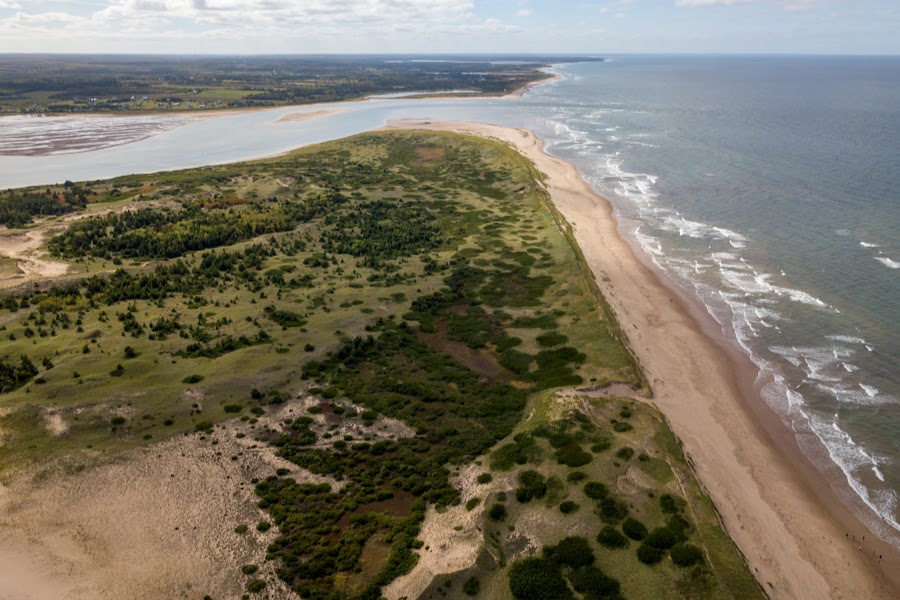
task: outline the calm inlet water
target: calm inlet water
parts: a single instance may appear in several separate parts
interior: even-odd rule
[[[900,224],[900,58],[698,57],[614,57],[610,62],[561,66],[562,81],[536,88],[521,100],[388,100],[340,105],[346,112],[307,122],[276,122],[281,115],[306,109],[288,109],[227,116],[187,124],[144,139],[112,148],[52,156],[0,156],[0,187],[87,179],[247,159],[370,129],[396,118],[471,120],[532,128],[548,142],[548,151],[576,164],[588,182],[614,202],[626,235],[631,235],[683,292],[699,300],[759,367],[762,396],[795,431],[805,452],[818,466],[837,465],[849,490],[848,503],[884,538],[900,546]],[[54,125],[0,120],[0,132],[14,126],[19,143],[33,126],[36,143],[52,144]],[[70,127],[91,129],[90,120],[77,120]],[[142,124],[128,124],[129,130],[143,136]]]

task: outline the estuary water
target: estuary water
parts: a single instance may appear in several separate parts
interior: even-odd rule
[[[587,182],[613,202],[623,229],[684,294],[701,303],[758,367],[760,395],[795,433],[805,453],[822,469],[838,466],[848,503],[883,538],[897,545],[900,538],[900,97],[900,59],[821,57],[683,57],[621,56],[604,62],[566,65],[556,69],[562,80],[535,88],[521,99],[384,99],[328,105],[343,112],[308,121],[277,121],[283,115],[317,109],[296,107],[185,121],[181,126],[118,116],[129,136],[116,146],[76,152],[61,145],[58,154],[43,156],[0,156],[0,188],[201,166],[265,156],[375,128],[392,119],[461,120],[531,128],[547,142],[547,151],[577,165]],[[92,128],[109,137],[109,120],[73,119],[63,128],[53,119],[0,119],[0,139],[7,130],[51,149],[58,129],[79,140],[90,140]]]

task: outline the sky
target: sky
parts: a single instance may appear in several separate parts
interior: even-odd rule
[[[340,0],[0,0],[0,52],[223,54],[296,53],[573,53],[597,55],[621,53],[755,53],[900,54],[900,0]]]

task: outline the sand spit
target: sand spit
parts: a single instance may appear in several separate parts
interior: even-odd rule
[[[316,119],[345,112],[347,110],[333,109],[321,109],[308,112],[300,112],[287,114],[279,118],[276,122],[299,122]]]
[[[802,456],[790,433],[785,430],[777,440],[771,429],[781,425],[776,419],[764,430],[759,416],[750,412],[752,390],[743,389],[734,358],[702,328],[687,306],[636,255],[620,235],[608,201],[594,193],[572,165],[545,154],[542,142],[530,131],[467,123],[389,123],[388,129],[426,129],[467,133],[498,139],[515,147],[547,175],[546,185],[556,207],[573,227],[575,237],[654,388],[654,401],[681,440],[699,478],[720,511],[725,527],[745,555],[751,570],[772,598],[896,598],[897,583],[886,578],[900,572],[898,554],[876,540],[838,501],[835,494]]]

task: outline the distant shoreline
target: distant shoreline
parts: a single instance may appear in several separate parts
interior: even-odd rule
[[[543,143],[533,132],[480,124],[403,121],[389,123],[387,129],[434,129],[487,136],[509,144],[534,162],[547,176],[546,184],[554,205],[572,226],[573,233],[645,372],[654,391],[653,402],[664,414],[681,441],[698,477],[720,511],[726,530],[744,554],[751,570],[772,598],[894,598],[900,587],[900,554],[879,540],[843,505],[828,484],[803,455],[792,436],[764,404],[751,402],[757,393],[751,366],[706,321],[701,311],[682,300],[619,234],[610,203],[585,184],[576,168],[543,152]]]

